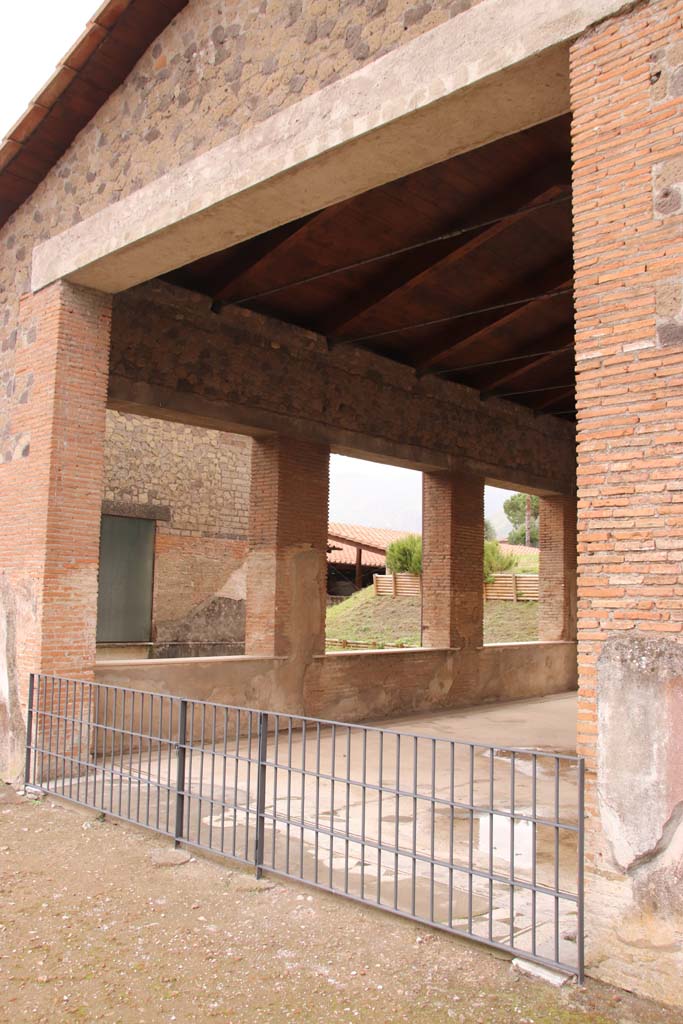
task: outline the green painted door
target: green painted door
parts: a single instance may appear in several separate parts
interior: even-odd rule
[[[151,630],[155,524],[153,520],[103,515],[101,527],[97,632],[97,643],[125,643],[148,642],[151,638]]]

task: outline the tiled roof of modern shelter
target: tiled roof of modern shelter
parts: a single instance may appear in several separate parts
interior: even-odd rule
[[[333,564],[354,565],[356,560],[356,544],[365,545],[386,552],[386,548],[394,541],[407,535],[409,531],[404,531],[338,523],[328,523],[328,543],[332,550],[328,550],[328,562]],[[369,567],[385,567],[386,555],[363,547],[362,564]],[[351,541],[351,544],[344,544],[344,539]]]

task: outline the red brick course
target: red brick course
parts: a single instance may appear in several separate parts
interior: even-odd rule
[[[596,28],[574,44],[571,54],[573,127],[578,455],[579,660],[581,687],[578,745],[594,767],[596,726],[595,699],[596,662],[603,642],[614,631],[637,630],[683,639],[683,431],[683,344],[662,346],[658,333],[662,283],[674,276],[680,279],[683,254],[683,221],[679,212],[661,216],[652,187],[660,163],[683,155],[680,131],[683,103],[667,54],[683,31],[683,13],[677,0],[658,0]]]
[[[326,574],[329,479],[329,447],[303,441],[276,436],[263,441],[254,441],[252,451],[251,492],[247,589],[246,653],[279,656],[323,654],[325,647]]]
[[[597,678],[608,679],[611,665],[600,659],[617,637],[648,638],[661,645],[664,666],[666,639],[683,642],[683,356],[681,276],[683,261],[683,219],[681,212],[683,93],[683,6],[679,0],[651,0],[585,34],[571,49],[578,442],[578,642],[579,677],[578,746],[589,767],[587,795],[588,939],[589,964],[604,978],[658,998],[681,999],[680,919],[670,901],[658,919],[656,901],[637,892],[645,883],[636,870],[629,876],[617,868],[613,844],[646,813],[641,805],[629,809],[628,821],[619,818],[606,796],[620,785],[613,747],[606,756],[599,723],[625,711],[616,703],[606,708]],[[653,797],[661,785],[667,758],[660,750],[643,751]],[[655,712],[629,703],[634,716]],[[666,751],[668,736],[658,740]]]
[[[18,374],[32,377],[32,400],[18,406],[12,426],[24,439],[19,457],[0,467],[0,483],[3,499],[0,511],[0,557],[4,597],[0,605],[0,614],[9,638],[8,672],[11,701],[24,700],[30,671],[57,672],[83,678],[91,673],[94,665],[98,562],[111,305],[110,298],[60,282],[23,301],[22,314],[25,342],[17,355]]]
[[[483,604],[484,482],[482,478],[444,474],[423,474],[423,645],[430,647],[451,647],[474,648],[483,645]]]
[[[539,639],[549,641],[574,640],[576,636],[576,566],[577,562],[576,499],[558,496],[540,498],[539,609]]]

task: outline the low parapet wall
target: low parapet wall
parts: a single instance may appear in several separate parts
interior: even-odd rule
[[[212,658],[135,660],[97,663],[96,680],[136,689],[232,705],[251,707],[346,721],[359,721],[409,712],[543,696],[576,689],[576,645],[571,642],[534,643],[489,645],[474,651],[426,649],[338,652],[315,658],[305,667],[282,658],[237,656]]]

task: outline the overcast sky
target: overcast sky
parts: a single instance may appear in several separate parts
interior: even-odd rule
[[[24,111],[29,102],[51,75],[60,59],[67,52],[99,5],[96,0],[0,0],[0,136],[4,136]],[[421,531],[421,480],[420,473],[334,455],[331,468],[330,519],[334,521]],[[502,511],[502,503],[509,492],[487,488],[486,513],[502,538],[510,527]]]

